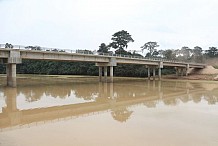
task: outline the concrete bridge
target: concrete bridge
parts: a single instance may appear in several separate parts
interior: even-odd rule
[[[158,74],[159,80],[161,77],[161,69],[166,66],[175,67],[177,75],[187,75],[187,70],[190,68],[203,68],[207,65],[203,64],[186,62],[180,62],[172,60],[167,60],[158,58],[148,58],[136,56],[122,55],[113,54],[95,53],[87,51],[83,51],[51,48],[33,47],[28,47],[15,45],[13,48],[8,48],[0,44],[0,62],[6,64],[7,81],[7,85],[12,87],[16,87],[16,64],[21,64],[23,59],[42,60],[62,61],[81,62],[94,62],[99,68],[99,81],[113,82],[113,68],[119,64],[138,64],[145,65],[148,70],[148,80],[151,76],[151,69],[153,73],[153,79],[155,79],[155,74],[157,68]],[[109,66],[110,72],[109,79],[107,79],[107,70]],[[104,74],[104,79],[102,78]]]

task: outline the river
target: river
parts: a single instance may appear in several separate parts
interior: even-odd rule
[[[129,78],[115,78],[113,83],[99,83],[96,77],[64,76],[44,76],[20,75],[17,80],[18,83],[17,88],[10,88],[5,86],[6,81],[5,77],[0,76],[0,146],[100,146],[139,146],[152,145],[175,146],[194,145],[202,146],[207,145],[214,146],[218,146],[218,82],[206,81],[165,80],[159,81],[149,81],[145,79]]]

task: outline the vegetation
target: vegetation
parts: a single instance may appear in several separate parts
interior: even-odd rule
[[[5,48],[13,48],[13,45],[8,43],[6,43],[5,46]]]
[[[130,42],[134,42],[134,41],[131,36],[127,31],[122,30],[122,31],[117,32],[114,34],[113,34],[111,39],[112,41],[112,43],[110,43],[109,47],[111,47],[117,50],[114,52],[117,54],[128,54],[127,51],[126,51],[123,49],[128,47],[128,43]]]
[[[23,60],[22,64],[17,65],[17,73],[26,74],[44,74],[51,75],[55,74],[60,75],[98,75],[98,67],[96,67],[94,63],[80,62],[63,62],[47,61],[27,60]],[[202,63],[207,59],[214,58],[218,58],[218,49],[215,47],[210,47],[205,52],[201,47],[197,46],[192,49],[186,46],[185,46],[180,49],[173,49],[159,50],[155,49],[160,46],[155,42],[149,41],[141,47],[143,51],[148,49],[148,52],[145,57],[156,57],[164,59],[182,61],[186,61]],[[112,48],[115,49],[115,54],[131,55],[143,57],[141,54],[137,54],[136,51],[132,53],[125,50],[130,42],[134,42],[134,41],[130,34],[126,31],[122,30],[117,32],[113,34],[111,40],[113,41],[107,45],[105,43],[101,43],[97,51],[99,54],[104,53],[113,53],[112,51],[108,51]],[[114,69],[114,76],[122,76],[143,77],[147,76],[147,70],[144,65],[118,64]],[[175,69],[168,67],[167,69],[166,67],[162,70],[162,74],[170,74],[175,73]],[[27,46],[26,49],[37,50],[43,49],[39,46]],[[93,54],[93,52],[89,50],[77,50],[77,53]],[[6,68],[4,64],[0,64],[0,73],[6,73]],[[13,48],[13,44],[6,43],[4,48]],[[55,51],[64,52],[64,50],[53,49],[47,51]],[[213,67],[218,68],[218,66],[216,65]]]
[[[109,52],[109,48],[105,43],[101,43],[101,46],[100,44],[99,48],[97,52],[102,53],[108,53]]]
[[[146,43],[141,47],[143,52],[145,50],[147,49],[149,51],[146,55],[146,57],[153,57],[158,55],[159,54],[155,48],[160,46],[156,43],[158,42],[148,42]]]

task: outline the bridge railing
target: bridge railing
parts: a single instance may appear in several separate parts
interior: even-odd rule
[[[85,50],[77,50],[65,49],[51,48],[36,46],[27,46],[15,45],[11,45],[11,47],[6,46],[6,44],[0,44],[0,49],[5,49],[9,50],[13,49],[26,50],[38,51],[55,52],[71,53],[82,54],[94,55],[107,56],[116,57],[125,58],[138,59],[150,61],[160,61],[178,63],[195,63],[187,60],[188,61],[166,60],[168,59],[159,58],[138,56],[130,55],[117,54],[111,53],[104,53],[95,51]],[[199,63],[198,63],[200,65],[204,65]]]

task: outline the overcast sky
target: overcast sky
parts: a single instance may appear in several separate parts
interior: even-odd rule
[[[149,41],[156,41],[160,45],[159,49],[179,49],[184,46],[192,48],[195,46],[199,46],[205,49],[212,46],[218,47],[218,0],[0,0],[0,16],[1,20],[0,25],[0,43],[9,43],[21,45],[37,45],[45,47],[51,47],[71,49],[86,49],[93,50],[97,49],[101,43],[109,44],[114,33],[121,30],[127,30],[131,35],[135,42],[129,44],[128,50],[140,50],[140,47]]]

